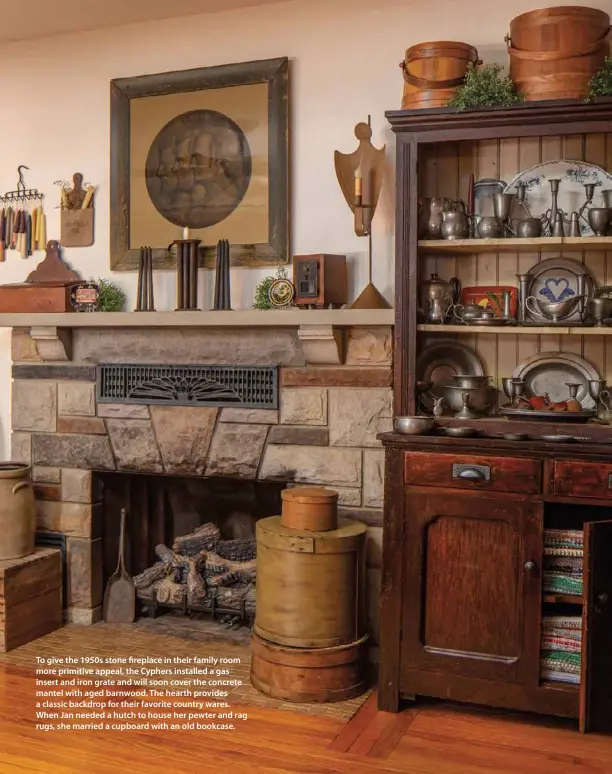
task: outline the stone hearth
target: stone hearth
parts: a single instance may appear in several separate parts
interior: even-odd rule
[[[390,327],[351,327],[343,333],[341,365],[307,365],[312,336],[303,341],[302,332],[291,328],[227,329],[170,328],[156,329],[75,328],[72,332],[71,361],[51,362],[40,354],[35,336],[23,329],[13,330],[13,365],[12,458],[33,464],[39,531],[63,533],[67,539],[67,620],[80,623],[94,623],[101,615],[102,508],[92,482],[92,470],[282,481],[291,486],[321,484],[338,490],[343,513],[369,524],[370,604],[374,631],[378,600],[384,455],[375,435],[392,427],[392,331]],[[101,403],[96,400],[96,365],[124,362],[146,364],[218,364],[279,366],[279,400],[277,409]]]

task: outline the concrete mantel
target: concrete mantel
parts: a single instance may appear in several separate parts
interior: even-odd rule
[[[35,344],[37,354],[40,360],[48,362],[71,361],[73,329],[129,330],[150,331],[205,328],[210,329],[251,329],[260,328],[297,329],[297,338],[301,345],[308,365],[343,365],[345,330],[352,328],[391,328],[394,323],[394,310],[290,310],[261,311],[255,310],[233,311],[181,312],[83,313],[0,314],[0,327],[26,330]]]
[[[226,327],[230,328],[323,326],[346,327],[364,326],[369,327],[394,325],[394,309],[372,310],[352,309],[312,310],[286,309],[282,310],[198,311],[188,312],[161,311],[151,312],[120,312],[9,314],[0,314],[0,328],[123,328],[207,327]]]

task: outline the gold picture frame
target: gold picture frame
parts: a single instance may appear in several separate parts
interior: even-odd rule
[[[152,246],[154,268],[169,269],[177,263],[170,246],[174,240],[181,239],[185,222],[190,229],[189,237],[201,239],[199,265],[214,266],[218,239],[230,240],[230,264],[255,267],[289,263],[289,58],[272,59],[111,80],[110,197],[110,267],[112,271],[137,271],[141,245]]]

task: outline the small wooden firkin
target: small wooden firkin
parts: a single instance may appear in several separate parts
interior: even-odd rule
[[[299,487],[281,491],[282,507],[281,526],[291,529],[311,531],[329,531],[337,529],[338,525],[337,509],[338,493],[329,489],[317,487]]]
[[[63,621],[62,598],[62,560],[61,551],[57,549],[37,548],[33,554],[19,559],[0,561],[0,652],[4,653],[21,646],[60,628]]]

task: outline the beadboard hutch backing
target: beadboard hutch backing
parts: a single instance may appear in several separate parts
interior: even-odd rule
[[[568,425],[512,421],[492,417],[470,421],[487,437],[462,439],[434,436],[381,435],[386,453],[381,640],[378,701],[381,710],[397,711],[400,700],[428,696],[580,719],[580,730],[612,730],[612,675],[608,654],[612,653],[612,444],[612,426],[581,425],[579,434],[590,439],[574,446],[540,441],[512,442],[500,439],[501,432],[564,433]],[[482,333],[457,326],[426,327],[417,320],[418,282],[436,272],[445,280],[457,275],[464,285],[511,285],[538,260],[558,254],[585,262],[598,284],[612,284],[612,237],[569,240],[501,240],[497,245],[472,239],[469,244],[418,242],[418,196],[467,197],[468,177],[510,180],[516,173],[542,161],[561,159],[584,160],[612,170],[612,99],[589,105],[573,101],[528,103],[510,108],[458,112],[448,109],[388,112],[387,117],[397,137],[396,176],[396,267],[395,414],[416,414],[416,357],[431,342],[452,337],[475,349],[495,386],[529,355],[545,351],[576,352],[596,366],[602,377],[612,383],[612,328],[501,328]],[[582,615],[581,684],[546,682],[539,677],[542,615]],[[584,530],[583,595],[575,598],[542,594],[543,534],[549,527]],[[459,477],[456,472],[467,467],[485,474],[475,478]]]

